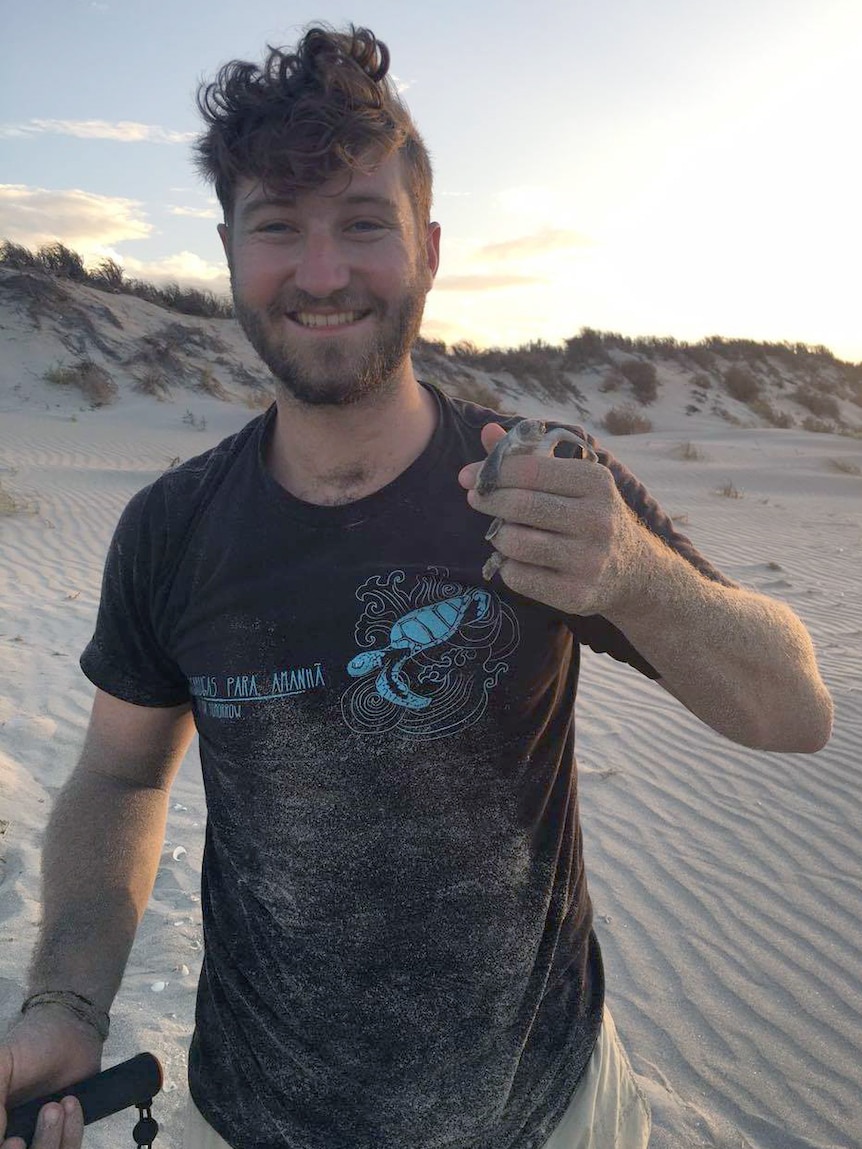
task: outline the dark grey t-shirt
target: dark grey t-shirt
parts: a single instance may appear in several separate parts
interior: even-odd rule
[[[550,1136],[590,1055],[600,1023],[604,984],[584,873],[573,752],[579,640],[656,675],[617,630],[601,618],[570,618],[481,580],[487,519],[470,509],[456,479],[461,466],[484,456],[478,433],[494,413],[434,392],[441,417],[425,453],[393,483],[366,499],[340,507],[313,506],[294,499],[273,481],[262,462],[272,411],[204,455],[167,473],[133,499],[120,520],[108,557],[96,632],[80,662],[98,687],[133,704],[167,707],[191,699],[200,740],[208,813],[202,884],[205,951],[190,1060],[191,1095],[210,1124],[236,1149],[536,1149]],[[600,452],[639,517],[708,576],[719,578],[624,468]]]

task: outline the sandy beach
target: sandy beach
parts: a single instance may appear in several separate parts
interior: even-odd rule
[[[809,626],[837,710],[831,743],[814,757],[752,752],[720,738],[631,669],[586,652],[579,703],[578,753],[586,858],[613,1014],[653,1108],[655,1149],[857,1149],[862,1143],[862,582],[862,441],[841,436],[761,427],[737,427],[715,418],[685,419],[657,406],[649,434],[602,438],[640,477],[709,558],[739,583],[787,602]],[[253,417],[249,407],[197,393],[159,400],[127,390],[114,405],[94,410],[78,396],[32,381],[56,353],[49,345],[17,391],[7,371],[0,389],[0,488],[7,497],[0,535],[0,1017],[10,1017],[21,1001],[26,965],[37,927],[40,845],[51,802],[75,763],[93,693],[76,662],[93,629],[104,555],[117,517],[130,496],[176,461],[201,452]],[[206,813],[195,744],[173,789],[161,868],[115,1007],[105,1065],[149,1049],[163,1061],[166,1085],[155,1106],[162,1149],[178,1149],[201,944],[199,882]],[[132,1114],[128,1111],[91,1128],[85,1143],[97,1149],[131,1143]],[[524,399],[523,412],[578,420],[577,413]]]

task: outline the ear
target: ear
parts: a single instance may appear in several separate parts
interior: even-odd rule
[[[426,260],[432,282],[437,273],[440,261],[440,250],[441,228],[439,223],[432,221],[427,226],[425,244]]]
[[[230,265],[231,261],[230,236],[229,230],[226,224],[222,223],[217,226],[217,230],[223,246],[228,265]]]

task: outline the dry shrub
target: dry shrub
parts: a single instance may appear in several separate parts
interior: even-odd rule
[[[705,454],[694,444],[689,441],[678,445],[671,451],[671,457],[685,461],[700,461],[706,458]]]
[[[833,421],[841,423],[841,409],[834,396],[826,394],[809,386],[802,386],[791,393],[790,397],[818,418],[835,420]]]
[[[123,267],[112,258],[104,258],[100,262],[96,271],[90,273],[90,284],[102,290],[118,293],[123,291],[125,284],[125,275]]]
[[[766,398],[758,397],[748,404],[750,410],[756,415],[762,418],[772,426],[783,429],[795,427],[795,421],[789,413],[778,411]]]
[[[226,401],[231,398],[230,394],[221,382],[216,376],[214,371],[211,365],[206,365],[200,369],[199,380],[195,388],[215,398]]]
[[[608,411],[601,422],[602,427],[612,435],[628,435],[644,433],[652,431],[652,423],[632,404],[623,404]]]
[[[731,480],[728,480],[723,487],[719,488],[715,493],[723,497],[735,499],[740,499],[744,497],[743,493],[736,488]]]
[[[756,378],[744,368],[732,365],[725,373],[723,380],[725,388],[731,397],[743,403],[749,404],[760,395],[760,386]]]
[[[7,488],[0,483],[0,515],[35,515],[39,508],[31,499],[23,499],[13,491],[7,491]]]
[[[88,274],[84,266],[83,257],[77,252],[70,249],[60,242],[54,242],[41,247],[37,255],[37,260],[47,271],[61,278],[66,278],[78,282],[87,282]]]
[[[194,325],[172,322],[163,326],[157,334],[168,348],[180,350],[192,346],[201,350],[206,350],[216,352],[223,352],[227,349],[224,341],[202,328]]]
[[[0,264],[11,269],[22,270],[37,268],[41,266],[36,255],[23,246],[5,239],[0,246]]]
[[[694,345],[692,346],[685,346],[685,353],[697,366],[707,370],[715,366],[715,357],[712,351],[706,347],[701,345]]]
[[[500,400],[493,388],[482,380],[473,377],[458,383],[458,395],[467,401],[494,411],[500,411]]]
[[[140,345],[137,351],[125,360],[128,366],[141,365],[148,370],[163,374],[175,382],[186,382],[187,368],[176,353],[174,344],[158,335],[146,335],[138,341]]]
[[[28,510],[27,504],[16,495],[4,488],[0,482],[0,516],[10,515],[22,513]]]
[[[857,476],[862,475],[862,467],[845,459],[836,459],[834,458],[829,460],[830,464],[835,471],[845,474]]]
[[[164,372],[154,367],[150,367],[141,374],[137,375],[134,390],[138,392],[155,398],[161,401],[170,397],[171,393],[169,382]]]
[[[712,407],[712,413],[720,417],[725,421],[732,426],[739,427],[743,426],[743,421],[738,417],[716,402]]]
[[[654,364],[645,360],[633,358],[624,360],[618,365],[620,373],[627,379],[636,398],[642,405],[648,405],[656,400],[658,393],[658,384],[657,371]]]
[[[822,419],[820,419],[812,415],[808,415],[802,421],[801,425],[804,430],[815,433],[832,433],[836,430],[833,424]]]
[[[625,382],[625,377],[617,369],[609,369],[603,376],[598,386],[599,393],[605,393],[618,391]]]
[[[74,364],[63,367],[58,365],[47,372],[44,377],[48,382],[61,386],[73,386],[81,391],[93,407],[105,406],[113,402],[119,391],[117,384],[105,369],[90,359],[84,359]]]

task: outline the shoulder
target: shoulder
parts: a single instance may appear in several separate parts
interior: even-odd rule
[[[239,459],[243,458],[246,451],[256,450],[264,427],[271,413],[267,412],[252,420],[240,430],[202,453],[167,470],[154,481],[136,493],[127,505],[120,520],[120,527],[133,525],[140,527],[147,523],[172,533],[194,518],[224,482]]]
[[[486,425],[492,422],[498,424],[508,431],[525,418],[537,418],[542,416],[526,416],[522,413],[504,412],[489,406],[452,395],[431,384],[426,384],[436,396],[442,409],[449,412],[456,424],[467,430],[478,432]],[[590,436],[582,425],[563,421],[544,419],[548,428],[566,428],[595,444],[594,438]]]
[[[483,405],[451,394],[434,385],[425,383],[435,396],[444,418],[448,415],[455,426],[469,433],[479,433],[486,424],[493,422],[498,423],[508,430],[522,420],[522,415],[501,412]]]

